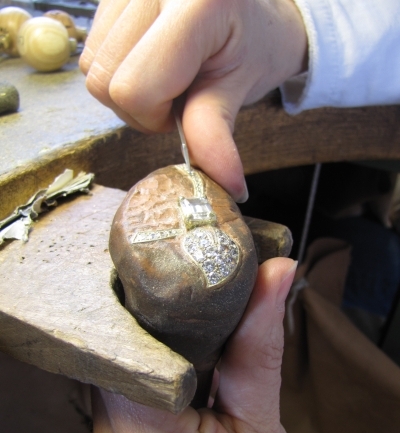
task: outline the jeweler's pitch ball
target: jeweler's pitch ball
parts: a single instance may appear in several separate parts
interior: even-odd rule
[[[154,172],[138,183],[128,192],[113,221],[110,237],[110,253],[124,288],[126,307],[148,332],[193,363],[198,375],[198,391],[192,405],[198,407],[206,405],[214,367],[219,358],[223,344],[237,325],[243,313],[255,282],[257,271],[257,257],[251,234],[235,203],[225,191],[200,171],[191,176],[182,166],[170,166]]]

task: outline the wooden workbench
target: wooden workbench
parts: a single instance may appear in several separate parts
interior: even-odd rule
[[[37,73],[19,59],[11,59],[0,62],[0,77],[16,86],[20,92],[21,104],[19,112],[0,117],[0,187],[2,199],[0,203],[0,220],[40,188],[47,187],[54,177],[67,167],[77,170],[90,171],[96,173],[96,182],[106,186],[125,189],[156,168],[182,161],[177,133],[146,136],[127,127],[109,110],[96,101],[87,91],[75,57],[61,71],[53,73]],[[359,108],[343,110],[329,108],[310,111],[291,117],[283,111],[276,93],[254,105],[241,110],[236,123],[235,136],[246,174],[254,173],[279,168],[330,161],[367,160],[400,160],[400,106]]]
[[[77,58],[73,58],[60,72],[48,74],[34,72],[19,59],[7,60],[0,63],[0,78],[14,84],[20,92],[21,106],[19,112],[0,117],[0,220],[39,189],[47,187],[55,177],[67,168],[95,172],[97,183],[110,188],[127,189],[154,169],[182,161],[177,133],[148,136],[139,133],[127,127],[109,110],[93,99],[85,89],[84,78],[77,66]],[[303,113],[294,117],[287,115],[281,107],[278,94],[274,93],[255,105],[242,109],[237,118],[235,136],[246,174],[287,167],[324,162],[365,160],[400,161],[400,106],[341,109],[321,109]],[[59,349],[59,372],[70,375],[63,353],[70,353],[69,345],[75,345],[87,358],[83,358],[82,376],[74,376],[81,380],[100,365],[112,363],[124,378],[126,363],[134,349],[127,342],[129,335],[120,335],[121,345],[129,356],[110,359],[100,356],[95,359],[91,348],[61,332],[58,325],[45,330],[44,316],[31,314],[40,307],[40,299],[34,299],[30,305],[24,305],[18,297],[18,287],[28,298],[32,296],[30,289],[46,291],[44,275],[58,270],[44,261],[37,268],[47,270],[26,287],[26,278],[18,270],[13,277],[3,278],[3,294],[9,294],[8,286],[14,284],[15,303],[8,297],[8,307],[16,319],[10,327],[15,330],[12,350],[7,351],[24,360],[27,353],[31,353],[32,362],[53,372],[55,363],[49,366],[44,355],[50,341]],[[52,217],[61,221],[62,208],[60,218],[49,215],[37,227],[34,239],[24,247],[19,244],[11,245],[0,251],[3,265],[9,260],[10,265],[2,269],[24,269],[36,269],[36,246],[41,243],[40,232],[49,233]],[[118,303],[109,286],[109,277],[112,267],[107,256],[104,266],[95,274],[104,284],[103,302],[107,304],[129,324],[133,321]],[[89,220],[97,219],[96,213],[107,216],[109,225],[112,206],[116,207],[107,188],[100,195],[97,211],[90,213],[85,206],[81,213]],[[45,339],[32,338],[27,349],[26,341],[18,340],[20,326],[27,328],[27,322],[36,324],[32,335],[46,334]],[[101,233],[90,245],[96,245],[98,257],[103,257],[107,241],[102,225],[93,222]],[[90,259],[86,260],[90,250],[75,252],[85,275],[94,268]],[[119,391],[127,395],[141,384],[122,379]],[[53,288],[55,305],[57,297],[56,288],[61,294],[70,281],[67,277]],[[74,239],[95,234],[80,230],[78,219],[74,225]],[[47,238],[48,250],[43,260],[47,260],[55,252],[53,239]],[[64,306],[61,302],[53,312],[61,318],[65,316]],[[103,381],[91,382],[113,389],[106,376]],[[89,275],[86,288],[99,286]],[[59,262],[58,269],[63,269],[70,256],[65,253],[64,262]],[[164,406],[172,410],[180,409],[179,402]],[[19,255],[21,262],[10,261],[10,253]],[[187,367],[183,360],[176,363],[184,372]],[[81,309],[70,303],[70,308],[81,314]],[[88,329],[78,328],[79,339]],[[91,311],[90,300],[85,299],[85,308]],[[79,286],[79,275],[75,275],[74,286]],[[119,199],[124,194],[120,191],[112,195]],[[155,404],[162,406],[162,394]],[[68,245],[58,244],[57,248],[67,249]],[[92,315],[98,320],[95,306]],[[171,378],[171,387],[175,386],[175,378]],[[117,335],[109,338],[118,343]],[[149,395],[147,400],[151,402],[155,395]],[[87,198],[81,198],[79,203],[84,203]]]

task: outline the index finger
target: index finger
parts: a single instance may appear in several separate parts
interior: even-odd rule
[[[172,124],[169,116],[172,100],[184,92],[192,83],[199,71],[203,62],[223,47],[229,35],[229,13],[222,18],[218,13],[218,23],[215,22],[216,8],[221,4],[209,0],[193,2],[181,1],[167,1],[160,14],[147,31],[128,54],[115,73],[110,84],[110,96],[114,102],[134,119],[146,128],[155,131],[165,129],[165,124]]]

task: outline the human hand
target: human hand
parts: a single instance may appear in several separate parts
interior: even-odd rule
[[[285,300],[294,276],[296,265],[291,259],[281,258],[273,258],[260,266],[258,277],[246,311],[239,325],[227,342],[222,357],[219,369],[219,386],[212,409],[202,409],[197,411],[189,407],[177,415],[132,402],[121,396],[94,388],[93,397],[94,433],[193,433],[197,432],[210,433],[281,433],[285,431],[280,422],[279,412],[280,372],[283,350],[283,321]]]
[[[253,103],[291,77],[305,70],[307,58],[307,39],[303,22],[299,12],[292,0],[150,0],[102,0],[100,4],[80,62],[81,69],[87,76],[87,89],[102,103],[111,108],[128,124],[142,132],[167,131],[175,126],[170,111],[173,99],[186,92],[186,101],[183,114],[183,125],[192,161],[229,192],[236,201],[246,201],[247,193],[241,161],[232,136],[236,116],[241,105]]]

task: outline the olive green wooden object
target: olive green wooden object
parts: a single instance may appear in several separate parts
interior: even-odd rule
[[[88,34],[86,28],[80,27],[76,25],[72,17],[67,13],[61,10],[50,10],[45,13],[44,16],[50,18],[54,19],[58,21],[63,24],[63,25],[67,30],[69,37],[74,39],[78,42],[85,42]]]
[[[4,82],[0,82],[0,115],[2,114],[16,112],[19,107],[19,95],[18,91],[15,86],[9,83]]]

